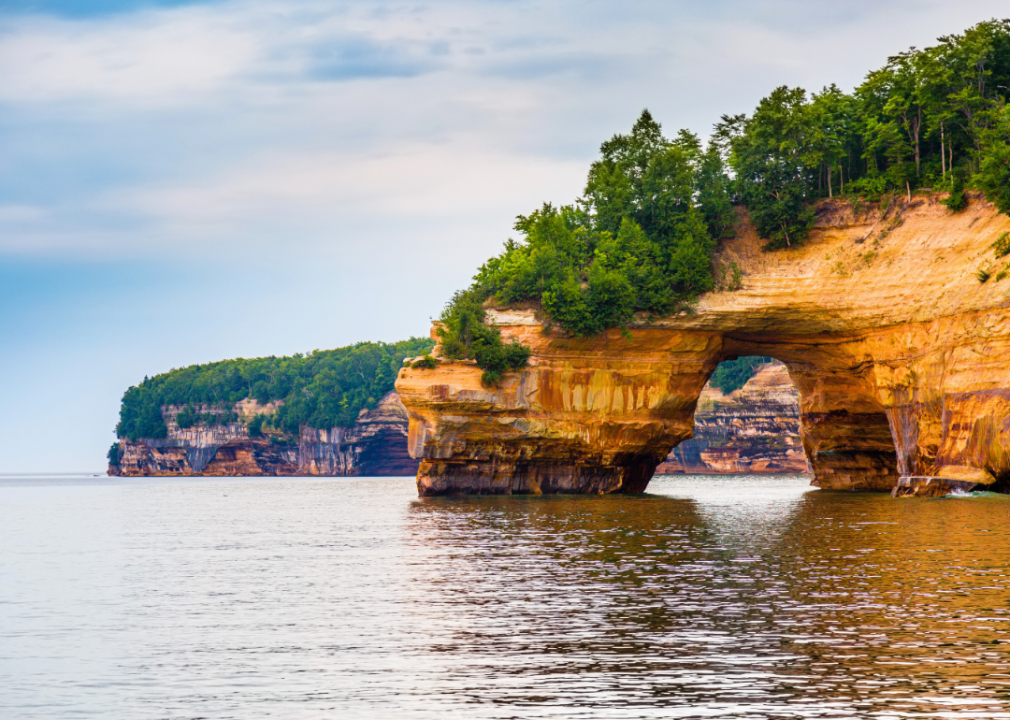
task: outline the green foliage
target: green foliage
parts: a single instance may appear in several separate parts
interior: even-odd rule
[[[731,142],[730,162],[737,174],[737,186],[760,236],[767,240],[766,249],[788,247],[803,243],[814,222],[814,215],[807,202],[814,197],[809,169],[813,140],[809,108],[804,90],[782,86],[761,101],[752,118],[746,121]]]
[[[187,404],[176,416],[176,423],[180,429],[187,429],[199,425],[210,427],[232,424],[238,421],[237,413],[227,407],[219,407],[209,412],[199,413],[193,404]]]
[[[232,408],[237,401],[250,397],[263,404],[274,401],[284,402],[270,419],[270,425],[290,435],[297,435],[302,424],[314,428],[347,427],[353,424],[361,408],[374,407],[378,400],[391,390],[404,357],[429,353],[434,344],[430,339],[412,338],[395,344],[362,343],[339,349],[291,356],[231,360],[176,369],[154,377],[128,389],[124,395],[116,430],[118,437],[132,440],[166,438],[167,430],[161,411],[163,405],[184,405],[175,418],[180,427],[190,427],[199,423],[214,425],[237,422],[238,417]],[[197,412],[202,406],[211,406],[210,412]]]
[[[263,434],[263,426],[269,417],[263,413],[257,413],[247,424],[248,433],[250,437],[261,437]]]
[[[483,370],[482,381],[485,385],[498,385],[505,371],[518,369],[525,366],[531,353],[530,349],[516,342],[504,343],[498,329],[484,324],[485,312],[482,303],[486,297],[476,288],[458,292],[446,306],[440,319],[443,325],[437,331],[441,339],[443,356],[455,359],[474,359]]]
[[[429,354],[425,354],[421,359],[415,361],[410,365],[414,369],[435,369],[437,366],[437,362],[434,357]]]
[[[514,228],[522,236],[481,267],[469,289],[455,295],[443,316],[447,354],[457,357],[497,356],[500,338],[483,328],[485,302],[538,308],[548,321],[579,337],[626,325],[637,311],[663,316],[684,307],[715,286],[711,268],[716,241],[731,235],[737,218],[732,204],[743,203],[769,251],[803,244],[815,221],[814,202],[845,193],[859,209],[886,197],[890,203],[925,185],[952,188],[946,203],[954,211],[966,206],[968,188],[979,188],[1003,212],[1010,212],[1010,21],[989,20],[958,34],[941,37],[934,46],[897,53],[850,94],[832,85],[810,94],[801,88],[779,87],[761,100],[752,115],[723,115],[704,150],[697,136],[683,129],[671,140],[647,110],[642,113],[628,134],[618,134],[601,145],[599,159],[590,166],[582,199],[558,209],[548,204],[517,221]]]
[[[992,245],[995,257],[998,259],[1010,254],[1010,232],[1005,231],[998,236],[996,240]]]
[[[731,277],[727,288],[731,291],[736,291],[742,288],[742,277],[743,275],[742,270],[738,264],[735,261],[730,263],[730,269]]]
[[[964,173],[959,169],[952,172],[951,187],[950,193],[947,198],[939,201],[955,213],[960,212],[967,207],[968,201],[964,189]]]
[[[979,283],[982,284],[986,283],[991,277],[991,272],[984,268],[980,268],[976,273],[976,277]]]
[[[120,450],[121,446],[119,442],[114,442],[109,449],[107,453],[107,456],[110,466],[114,467],[118,467],[121,459],[121,454]]]
[[[1010,214],[1010,143],[1004,142],[989,144],[986,154],[982,158],[980,170],[975,179],[976,184],[985,193],[986,199],[994,204],[1001,213]]]
[[[726,395],[744,386],[749,379],[754,375],[760,366],[772,361],[772,358],[755,356],[746,356],[720,363],[708,382]]]
[[[487,363],[503,367],[504,358],[522,359],[517,349],[501,350],[497,332],[484,326],[484,302],[491,298],[504,305],[528,303],[540,308],[551,322],[578,336],[589,336],[627,323],[636,311],[664,315],[714,287],[710,260],[715,246],[710,233],[729,234],[736,220],[728,193],[729,183],[716,145],[702,153],[699,139],[684,130],[673,140],[668,140],[647,110],[643,112],[628,135],[617,135],[601,145],[601,158],[590,166],[584,196],[577,205],[557,207],[547,204],[527,216],[519,216],[514,226],[522,241],[508,240],[502,253],[483,264],[469,289],[456,294],[443,313],[443,353],[448,357],[475,358],[492,381],[499,373]]]

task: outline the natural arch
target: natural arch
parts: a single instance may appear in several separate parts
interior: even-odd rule
[[[746,270],[743,290],[707,294],[693,311],[661,319],[642,318],[624,332],[613,330],[594,338],[568,338],[547,329],[532,310],[499,310],[488,313],[504,334],[528,344],[534,351],[529,367],[509,377],[496,389],[484,388],[473,362],[440,360],[435,369],[402,369],[396,387],[411,417],[409,452],[422,461],[418,476],[420,494],[540,492],[641,492],[671,447],[691,436],[697,395],[719,362],[742,355],[764,355],[784,361],[800,395],[802,440],[821,488],[891,490],[902,476],[938,476],[968,483],[1010,482],[1010,283],[979,283],[974,272],[999,233],[1010,228],[1010,220],[982,202],[953,217],[934,197],[921,197],[884,223],[876,215],[857,216],[842,202],[821,205],[819,224],[806,247],[779,253],[761,253],[759,240],[744,221],[723,252],[723,262],[736,261]]]

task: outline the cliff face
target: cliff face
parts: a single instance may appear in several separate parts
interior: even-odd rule
[[[694,437],[678,444],[656,470],[657,474],[691,473],[712,474],[810,472],[810,467],[805,455],[800,434],[799,394],[782,363],[774,362],[762,366],[744,386],[726,395],[707,383],[700,394],[694,416]]]
[[[804,247],[768,253],[745,218],[718,261],[737,261],[746,271],[742,290],[704,295],[693,312],[660,319],[639,318],[625,337],[617,329],[595,338],[569,338],[547,330],[531,309],[489,313],[505,337],[524,341],[534,352],[527,369],[509,375],[498,388],[484,388],[474,362],[440,360],[435,370],[402,368],[395,386],[410,414],[410,454],[422,460],[418,474],[419,494],[542,492],[641,492],[672,447],[692,436],[695,410],[702,389],[718,362],[742,355],[772,356],[785,364],[799,392],[801,438],[819,487],[892,490],[901,476],[960,478],[992,487],[1010,480],[1010,281],[977,281],[976,270],[993,266],[991,243],[1010,226],[1010,220],[979,200],[954,216],[932,196],[915,196],[886,212],[857,213],[843,201],[821,203],[817,226]]]
[[[162,410],[170,436],[163,440],[121,441],[120,463],[109,467],[109,475],[134,476],[252,476],[286,475],[291,476],[385,476],[412,475],[417,472],[419,463],[407,454],[406,441],[408,420],[406,410],[394,391],[382,398],[375,409],[362,411],[353,427],[322,430],[303,428],[298,443],[279,443],[265,437],[250,438],[245,422],[257,414],[274,410],[273,406],[260,406],[251,400],[241,401],[234,407],[242,422],[222,426],[181,429],[175,419],[182,407],[166,406]]]

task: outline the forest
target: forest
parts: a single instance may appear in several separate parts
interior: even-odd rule
[[[503,343],[496,329],[484,323],[487,304],[534,307],[547,324],[575,336],[592,336],[610,328],[625,328],[636,312],[658,316],[689,308],[699,295],[715,288],[739,289],[741,268],[713,266],[719,241],[733,235],[737,206],[744,206],[769,251],[803,244],[814,222],[813,206],[819,199],[843,196],[865,203],[926,188],[942,193],[950,212],[962,211],[974,190],[1006,214],[1010,207],[1010,20],[989,20],[923,49],[911,48],[889,58],[849,94],[832,85],[811,94],[802,88],[777,87],[750,114],[722,115],[705,143],[688,129],[668,138],[648,110],[642,112],[629,133],[603,142],[598,159],[591,164],[582,196],[564,207],[546,204],[514,222],[519,239],[508,239],[502,252],[482,265],[469,287],[454,294],[442,313],[442,341],[446,357],[476,359],[488,384],[495,384],[506,370],[524,366],[529,353],[523,346]]]
[[[168,431],[161,412],[162,405],[184,406],[176,418],[181,427],[199,423],[211,425],[238,420],[232,408],[237,401],[252,397],[262,404],[283,400],[282,405],[269,417],[261,415],[250,422],[251,435],[259,435],[266,426],[296,439],[302,425],[315,428],[350,427],[363,408],[373,408],[384,395],[391,391],[404,358],[427,354],[435,344],[429,338],[411,338],[397,343],[365,342],[342,348],[288,356],[230,360],[181,368],[149,378],[127,390],[123,397],[116,432],[119,439],[165,439]],[[208,412],[202,406],[209,406],[216,411]]]

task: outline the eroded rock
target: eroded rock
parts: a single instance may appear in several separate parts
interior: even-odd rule
[[[162,440],[121,441],[122,453],[118,466],[110,466],[108,474],[127,476],[395,476],[416,474],[420,463],[407,452],[408,416],[395,391],[382,398],[374,409],[362,411],[352,428],[313,429],[303,427],[297,443],[278,442],[267,437],[250,438],[245,422],[259,413],[273,411],[273,406],[260,406],[250,399],[236,403],[235,409],[242,422],[221,426],[180,429],[174,419],[181,407],[165,407],[162,412],[169,430],[169,438]]]
[[[642,492],[656,467],[678,443],[692,436],[695,407],[706,380],[720,361],[744,355],[770,356],[784,362],[800,396],[800,434],[818,486],[825,488],[892,490],[900,476],[934,476],[944,464],[978,468],[1003,481],[1010,473],[1010,282],[978,283],[974,270],[991,260],[991,243],[1010,220],[976,199],[965,212],[952,215],[936,198],[916,196],[884,238],[872,232],[880,218],[873,213],[859,217],[841,200],[826,203],[808,243],[800,248],[765,254],[752,227],[742,219],[735,239],[725,244],[720,262],[737,261],[745,271],[743,290],[711,293],[701,298],[693,312],[660,319],[639,318],[623,336],[617,329],[594,338],[571,338],[545,328],[531,309],[489,314],[506,339],[516,338],[534,349],[529,367],[506,377],[499,388],[484,388],[474,363],[440,360],[435,369],[403,368],[395,385],[410,415],[410,453],[421,460],[418,476],[419,493],[550,492]]]

